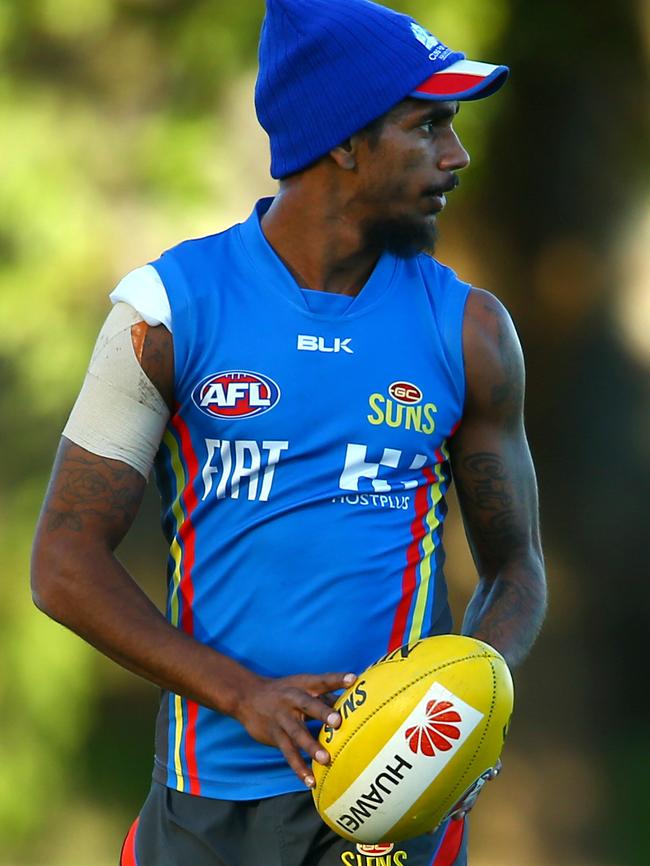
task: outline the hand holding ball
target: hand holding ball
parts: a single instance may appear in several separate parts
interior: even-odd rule
[[[513,705],[513,684],[508,667],[498,652],[486,644],[469,637],[449,635],[427,638],[393,651],[366,670],[335,704],[343,722],[337,730],[324,726],[318,739],[332,757],[328,765],[312,764],[316,785],[313,794],[316,807],[323,820],[340,835],[354,842],[396,841],[417,836],[436,828],[475,785],[488,776],[500,758]]]

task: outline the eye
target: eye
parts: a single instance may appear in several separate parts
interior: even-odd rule
[[[435,136],[444,129],[451,128],[454,117],[453,112],[446,112],[430,113],[429,118],[421,123],[417,128],[429,136]]]
[[[445,124],[438,118],[430,120],[426,120],[425,122],[420,124],[419,128],[424,131],[428,135],[436,135]]]

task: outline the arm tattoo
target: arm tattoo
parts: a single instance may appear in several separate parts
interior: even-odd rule
[[[525,545],[528,539],[527,529],[518,518],[515,503],[517,496],[503,460],[498,454],[487,452],[472,453],[461,460],[462,476],[461,489],[476,519],[472,521],[473,532],[479,536],[477,540],[492,548],[510,549]]]
[[[511,666],[516,665],[526,656],[539,631],[544,617],[546,596],[543,561],[534,541],[536,517],[527,492],[526,474],[518,469],[519,461],[507,463],[499,454],[491,452],[476,452],[459,456],[460,493],[463,509],[470,518],[471,531],[468,536],[481,578],[465,614],[463,632],[484,640],[502,652]]]
[[[55,532],[62,528],[74,533],[81,533],[93,526],[101,525],[103,530],[110,529],[110,540],[117,544],[129,528],[137,512],[144,488],[144,479],[132,468],[113,460],[91,454],[64,440],[56,473],[45,504],[43,525],[46,532]]]
[[[525,656],[534,641],[544,615],[546,594],[543,562],[538,527],[536,481],[523,423],[524,367],[520,345],[508,315],[495,299],[475,291],[469,298],[466,338],[467,396],[463,420],[455,442],[451,443],[452,465],[470,546],[479,574],[479,582],[466,611],[463,632],[487,641],[503,653],[510,664],[516,664]]]

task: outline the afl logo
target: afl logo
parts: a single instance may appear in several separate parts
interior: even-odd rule
[[[423,398],[423,392],[415,385],[408,382],[399,381],[391,384],[388,389],[389,396],[398,402],[405,405],[413,405],[419,403]]]
[[[192,400],[199,410],[209,417],[221,419],[231,419],[248,418],[263,414],[276,406],[279,401],[281,392],[277,383],[267,376],[249,371],[225,371],[208,376],[195,387],[192,393]]]
[[[378,857],[390,853],[394,848],[394,844],[390,843],[378,843],[373,845],[365,844],[357,844],[356,846],[359,853],[364,854],[370,857]]]

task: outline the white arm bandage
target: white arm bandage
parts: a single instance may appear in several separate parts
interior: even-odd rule
[[[99,335],[84,383],[63,433],[65,437],[92,453],[127,463],[148,479],[150,472],[170,415],[169,409],[158,391],[143,371],[135,355],[131,334],[131,326],[143,321],[143,317],[126,303],[117,303],[110,313]]]

